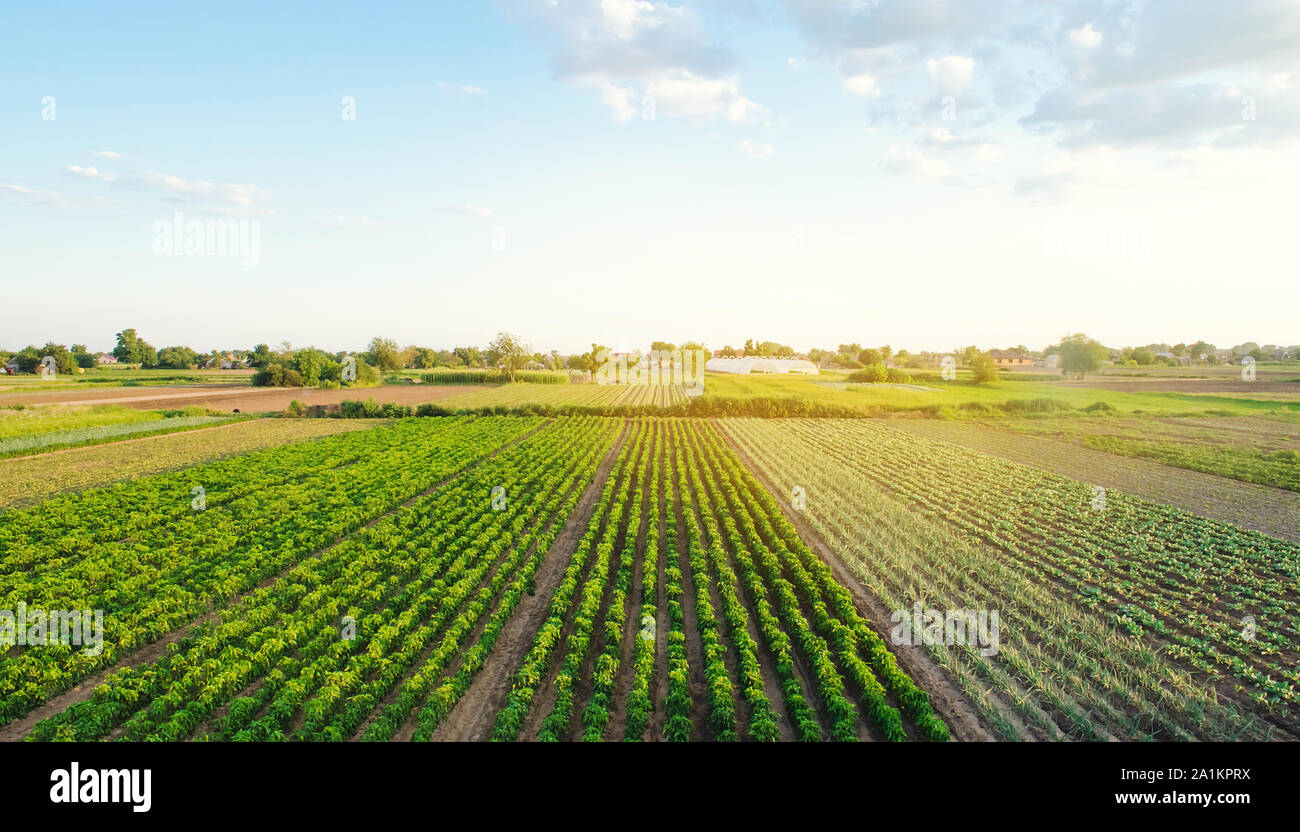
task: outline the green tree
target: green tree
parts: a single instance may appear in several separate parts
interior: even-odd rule
[[[431,369],[438,365],[438,353],[431,348],[423,347],[414,347],[412,350],[412,364],[415,369]]]
[[[998,381],[999,371],[993,358],[988,353],[980,352],[972,359],[970,366],[974,379],[978,383],[984,383]]]
[[[607,353],[609,349],[607,346],[597,344],[593,342],[591,345],[591,350],[583,356],[583,369],[590,373],[594,380],[596,371],[600,368],[602,362],[600,357],[602,353]]]
[[[249,359],[250,366],[261,369],[267,366],[273,358],[271,351],[268,345],[264,343],[260,343],[255,346]]]
[[[1109,353],[1108,349],[1098,342],[1082,333],[1074,333],[1063,338],[1057,350],[1061,358],[1062,369],[1066,373],[1076,373],[1082,376],[1099,369]]]
[[[157,366],[174,369],[185,369],[193,365],[200,364],[200,357],[198,353],[186,346],[163,347],[157,354]]]
[[[867,348],[860,351],[856,356],[856,360],[868,367],[878,364],[883,364],[883,359],[879,350]]]
[[[17,365],[18,371],[22,373],[35,373],[41,362],[43,355],[34,345],[30,345],[17,352],[13,357]]]
[[[112,354],[121,362],[140,365],[144,367],[152,367],[157,365],[157,354],[153,347],[139,337],[134,328],[130,328],[116,334],[117,343]]]
[[[48,342],[41,350],[41,361],[46,356],[53,356],[55,360],[57,374],[72,374],[77,366],[76,362],[68,348],[64,345]]]
[[[329,356],[321,351],[310,347],[301,350],[296,353],[290,366],[298,371],[303,386],[314,387],[320,384],[324,373],[332,362]]]
[[[96,357],[88,352],[87,347],[83,344],[74,344],[70,349],[77,367],[86,369],[95,367],[97,363]],[[4,362],[0,360],[0,365]]]
[[[473,347],[457,347],[453,351],[456,355],[466,367],[482,367],[484,363],[484,359],[481,351]]]
[[[521,342],[517,336],[506,332],[499,332],[494,340],[489,344],[488,351],[496,356],[496,361],[506,372],[511,382],[515,382],[518,371],[530,360],[530,347]]]
[[[396,342],[391,339],[375,336],[370,342],[364,356],[367,362],[382,372],[392,371],[401,369],[403,365],[401,351]]]

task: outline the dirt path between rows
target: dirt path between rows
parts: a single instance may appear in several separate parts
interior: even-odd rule
[[[0,742],[19,741],[29,734],[38,723],[65,710],[71,706],[90,699],[96,687],[112,674],[129,667],[137,667],[159,659],[170,644],[182,640],[196,627],[218,621],[225,611],[236,606],[252,593],[273,584],[299,565],[325,555],[352,537],[440,488],[509,448],[528,439],[554,421],[549,419],[536,428],[505,444],[491,453],[469,463],[432,486],[369,521],[355,531],[300,559],[280,572],[261,580],[253,587],[228,599],[221,608],[212,610],[122,658],[113,665],[84,680],[72,688],[45,702],[24,716],[0,727]]]
[[[949,727],[953,739],[961,741],[997,741],[996,733],[966,696],[952,676],[920,647],[906,646],[893,646],[892,651],[902,669],[929,695],[933,707]],[[859,612],[884,639],[889,632],[891,612],[860,583],[855,575],[840,560],[802,514],[794,510],[779,489],[775,488],[764,472],[724,430],[717,433],[746,467],[771,494],[786,518],[815,553],[830,566],[837,581],[850,590]]]
[[[618,436],[601,463],[573,513],[546,555],[534,578],[535,592],[523,597],[501,632],[494,646],[463,696],[434,732],[433,741],[468,742],[488,739],[496,716],[509,692],[513,674],[531,647],[534,636],[546,618],[551,596],[563,577],[574,549],[587,528],[599,497],[629,434],[629,424],[625,422]]]
[[[644,481],[634,490],[635,498],[642,503],[641,523],[637,533],[631,579],[625,602],[619,651],[619,665],[614,687],[610,694],[610,718],[603,735],[605,739],[621,740],[625,733],[628,700],[634,676],[637,640],[640,634],[641,602],[643,591],[643,574],[649,525],[651,521],[649,491],[655,485],[653,461],[658,453],[658,439],[652,432],[647,439],[647,456],[649,460]],[[581,719],[579,719],[574,738],[581,741],[584,733]],[[604,643],[600,640],[592,660],[604,650]],[[595,636],[603,639],[605,632],[598,626]],[[589,681],[587,688],[589,695],[592,687]]]

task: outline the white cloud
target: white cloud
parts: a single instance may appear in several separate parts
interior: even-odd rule
[[[667,115],[698,119],[708,119],[723,113],[728,120],[737,123],[745,123],[764,117],[770,113],[768,109],[740,94],[738,78],[703,78],[688,72],[680,72],[652,80],[647,84],[646,93],[655,103],[657,112]]]
[[[120,154],[110,150],[95,152],[93,155],[97,157],[115,159],[120,158]]]
[[[999,161],[1004,155],[1004,150],[992,144],[985,143],[980,145],[977,149],[975,155],[978,160],[984,162],[991,163]]]
[[[1071,43],[1081,48],[1088,49],[1093,49],[1100,45],[1103,40],[1103,36],[1093,28],[1091,23],[1087,23],[1083,27],[1069,31],[1068,36]]]
[[[339,228],[356,225],[371,228],[378,226],[379,222],[375,220],[363,217],[347,217],[343,215],[332,215],[314,214],[311,219],[316,224],[328,227]]]
[[[726,118],[734,123],[749,123],[770,115],[770,109],[740,95],[728,105],[726,111]]]
[[[771,111],[741,93],[738,77],[728,71],[736,60],[706,29],[700,17],[685,6],[647,0],[555,0],[501,0],[523,16],[553,31],[558,37],[555,60],[557,77],[600,92],[601,102],[610,109],[615,121],[629,121],[633,116],[633,101],[642,95],[653,98],[656,116],[681,117],[701,120],[722,116],[738,124],[764,119]]]
[[[100,171],[94,166],[85,167],[74,165],[69,165],[64,168],[66,173],[83,178],[107,182],[110,183],[117,179],[117,174],[108,172]]]
[[[927,156],[915,149],[905,148],[895,145],[890,148],[884,159],[884,166],[893,172],[924,179],[940,179],[946,177],[949,172],[948,166],[943,160]]]
[[[637,111],[633,103],[636,96],[635,87],[623,87],[607,81],[600,84],[601,92],[601,103],[610,109],[616,122],[624,123],[630,121]]]
[[[770,144],[758,142],[746,139],[741,141],[739,145],[740,149],[752,158],[759,159],[771,157],[774,153],[774,147]]]
[[[483,89],[475,85],[457,85],[442,81],[438,81],[436,85],[441,89],[451,91],[456,91],[468,95],[474,96],[483,94]]]
[[[682,7],[673,7],[665,3],[654,3],[643,0],[600,0],[599,7],[608,31],[620,40],[628,41],[634,38],[644,30],[659,28],[673,19],[687,14]]]
[[[929,142],[933,144],[940,145],[950,144],[956,140],[950,129],[946,127],[937,127],[930,130],[927,136]]]
[[[147,171],[143,177],[143,184],[186,197],[208,198],[242,207],[250,207],[256,202],[270,197],[269,191],[254,184],[240,184],[216,183],[200,180],[189,180],[176,176]]]
[[[880,88],[876,78],[868,74],[861,74],[842,78],[841,85],[845,91],[861,97],[878,98],[880,94]]]
[[[929,59],[926,64],[927,70],[931,78],[940,90],[951,95],[956,95],[964,91],[973,81],[974,59],[955,55],[950,55],[939,59]]]
[[[27,186],[15,184],[0,184],[0,194],[21,203],[30,205],[39,204],[62,204],[64,200],[63,196],[57,192],[44,190],[35,190]]]
[[[791,57],[787,59],[787,65],[793,70],[797,71],[802,68],[802,61],[797,58]]]
[[[471,203],[467,203],[461,206],[461,210],[468,214],[482,218],[491,218],[494,214],[489,208],[479,205]]]
[[[1189,146],[1201,143],[1214,143],[1231,146],[1286,138],[1300,133],[1300,97],[1283,92],[1272,92],[1264,88],[1250,95],[1240,87],[1204,83],[1143,85],[1104,91],[1063,87],[1044,93],[1031,113],[1019,119],[1026,128],[1055,137],[1065,147],[1159,144],[1169,147]]]

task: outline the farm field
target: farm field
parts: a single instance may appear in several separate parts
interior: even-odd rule
[[[256,388],[245,385],[241,387],[220,386],[197,389],[185,387],[148,388],[144,387],[125,387],[107,390],[89,389],[43,393],[0,395],[0,407],[11,404],[37,405],[54,404],[88,406],[111,404],[142,410],[192,407],[200,407],[206,410],[230,411],[239,410],[244,413],[265,413],[282,411],[295,399],[305,406],[336,405],[345,399],[372,398],[378,401],[412,405],[435,401],[466,393],[467,386],[382,385],[377,387],[330,390],[314,388]]]
[[[720,422],[720,428],[779,493],[806,488],[807,524],[888,609],[906,609],[917,603],[947,609],[1001,609],[1001,650],[993,661],[968,645],[951,650],[941,642],[926,648],[956,678],[1005,739],[1253,739],[1295,737],[1300,711],[1296,701],[1299,546],[1112,491],[1099,506],[1090,486],[950,444],[921,438],[879,422],[844,419],[832,426],[810,420],[742,420]]]
[[[949,724],[855,608],[853,596],[807,548],[707,422],[598,418],[454,417],[415,419],[162,474],[0,515],[0,604],[55,608],[75,600],[104,610],[105,641],[98,655],[63,647],[11,650],[0,662],[4,739],[475,739],[606,740],[948,739]],[[952,728],[965,738],[987,734],[980,721],[958,711]],[[190,486],[206,482],[207,509],[192,511]]]
[[[129,438],[112,443],[0,460],[0,508],[28,505],[60,493],[98,487],[274,446],[348,431],[369,429],[383,423],[342,420],[273,420],[261,419],[231,422],[179,434],[166,434],[133,439]],[[147,450],[138,446],[147,441]]]
[[[1300,494],[1288,490],[1235,480],[1213,473],[1187,470],[1150,459],[1123,456],[1031,433],[1014,433],[1001,427],[1001,423],[988,424],[937,420],[902,419],[889,422],[896,429],[929,439],[949,442],[1096,486],[1118,489],[1219,521],[1240,526],[1294,542],[1300,542]]]
[[[1012,431],[1062,439],[1081,446],[1125,456],[1150,459],[1174,466],[1300,492],[1300,419],[1241,417],[1158,419],[1128,419],[1101,417],[1024,420],[1008,420],[1002,424]]]
[[[0,609],[95,609],[104,615],[100,648],[15,645],[0,656],[0,740],[401,741],[708,741],[1189,740],[1296,738],[1300,546],[1288,541],[1284,506],[1272,538],[1249,530],[1224,502],[1214,520],[1172,508],[1204,486],[1154,502],[1108,480],[1064,477],[922,433],[930,428],[1002,436],[1010,445],[1049,444],[1118,464],[1176,469],[971,422],[918,419],[705,419],[461,415],[394,420],[269,419],[0,462],[39,484],[35,496],[14,487],[0,516]],[[899,640],[896,613],[916,606],[1000,613],[993,643]],[[1169,483],[1191,476],[1296,499],[1293,493],[1179,470]],[[149,442],[144,462],[124,446]],[[1267,443],[1291,442],[1280,428]],[[1108,488],[1098,508],[1093,484]]]
[[[0,409],[0,441],[21,437],[80,429],[159,421],[166,416],[160,412],[141,411],[118,406],[105,405],[95,406],[55,406],[38,408],[19,405]]]
[[[161,369],[137,369],[119,366],[105,366],[88,369],[79,374],[64,374],[52,379],[30,374],[0,375],[0,396],[13,392],[30,391],[56,392],[67,390],[113,389],[124,386],[159,386],[182,385],[217,386],[248,386],[253,370],[204,370],[200,371]]]
[[[763,397],[792,398],[815,404],[849,406],[869,415],[914,412],[958,418],[996,415],[988,409],[1007,407],[1012,414],[1033,409],[1040,400],[1051,400],[1054,405],[1080,411],[1102,403],[1125,415],[1142,414],[1174,416],[1193,415],[1225,415],[1300,414],[1300,383],[1284,387],[1285,393],[1268,393],[1238,380],[1239,387],[1227,388],[1241,395],[1183,392],[1160,387],[1148,391],[1141,383],[1099,381],[1100,387],[1054,381],[1032,381],[1002,380],[981,384],[959,378],[955,381],[923,380],[910,385],[846,383],[846,373],[828,372],[817,376],[706,374],[703,399],[714,397],[744,400]]]
[[[636,406],[665,406],[685,403],[686,396],[680,387],[669,385],[650,385],[544,384],[516,383],[465,392],[465,387],[458,388],[460,395],[452,395],[440,404],[446,407],[471,409],[491,407],[518,407],[531,405],[597,407]]]
[[[10,434],[0,439],[0,459],[43,453],[53,450],[73,448],[114,442],[130,438],[176,433],[224,424],[238,418],[232,415],[206,415],[197,407],[185,412],[135,411],[125,408],[90,408],[68,408],[57,407],[0,412],[0,428]]]

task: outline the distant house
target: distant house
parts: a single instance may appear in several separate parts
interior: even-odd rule
[[[223,370],[240,369],[247,366],[247,361],[235,358],[232,353],[226,353],[221,356],[213,356],[203,365],[205,369],[214,369],[219,368]]]
[[[991,350],[989,354],[993,359],[997,367],[1031,367],[1033,364],[1033,359],[1018,351],[1012,350]]]
[[[96,363],[99,365],[109,365],[118,363],[116,357],[109,353],[101,353],[96,356]]]

